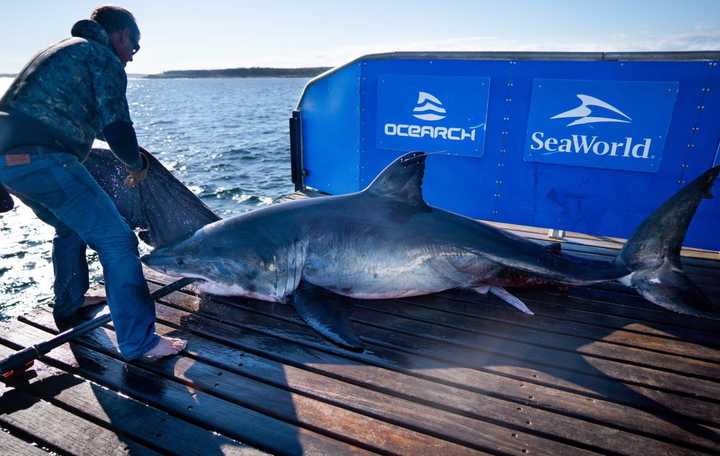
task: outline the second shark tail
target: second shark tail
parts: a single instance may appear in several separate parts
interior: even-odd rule
[[[616,263],[632,271],[624,282],[636,289],[644,298],[660,306],[679,313],[720,319],[720,305],[712,303],[708,297],[695,285],[682,269],[680,253],[687,230],[702,199],[712,198],[711,189],[720,171],[720,165],[708,170],[679,191],[658,208],[643,222],[623,248],[616,259]]]

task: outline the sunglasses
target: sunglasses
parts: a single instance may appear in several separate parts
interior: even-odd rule
[[[132,55],[135,55],[140,49],[139,41],[139,37],[131,37],[130,40],[131,40],[132,48]]]

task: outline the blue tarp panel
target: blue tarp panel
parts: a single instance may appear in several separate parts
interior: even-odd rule
[[[629,237],[643,219],[684,184],[715,164],[720,164],[720,53],[611,54],[495,54],[491,53],[433,54],[401,53],[364,57],[310,81],[297,107],[302,119],[302,166],[306,170],[305,185],[334,195],[363,189],[387,163],[409,150],[422,150],[432,154],[427,163],[424,195],[429,204],[479,219],[581,232],[593,235]],[[720,250],[720,198],[703,202],[686,238],[686,246]]]

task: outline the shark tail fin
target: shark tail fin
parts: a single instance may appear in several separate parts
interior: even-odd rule
[[[720,318],[720,306],[713,304],[682,270],[680,252],[688,228],[702,199],[712,198],[711,189],[720,171],[720,165],[708,170],[676,193],[650,215],[639,227],[618,255],[616,262],[630,270],[629,284],[648,300],[662,307],[684,314],[714,318]]]

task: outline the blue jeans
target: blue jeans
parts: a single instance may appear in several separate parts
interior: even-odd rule
[[[86,245],[97,251],[103,270],[108,304],[116,331],[120,351],[126,359],[138,358],[157,344],[159,338],[155,333],[155,308],[142,272],[137,249],[137,239],[108,196],[74,155],[47,149],[47,153],[30,155],[31,162],[8,166],[4,155],[0,155],[0,183],[32,209],[39,218],[56,229],[52,254],[55,277],[54,287],[55,301],[53,312],[56,319],[63,319],[71,316],[82,305],[88,286],[88,269],[85,255]],[[15,153],[23,153],[19,147]]]

